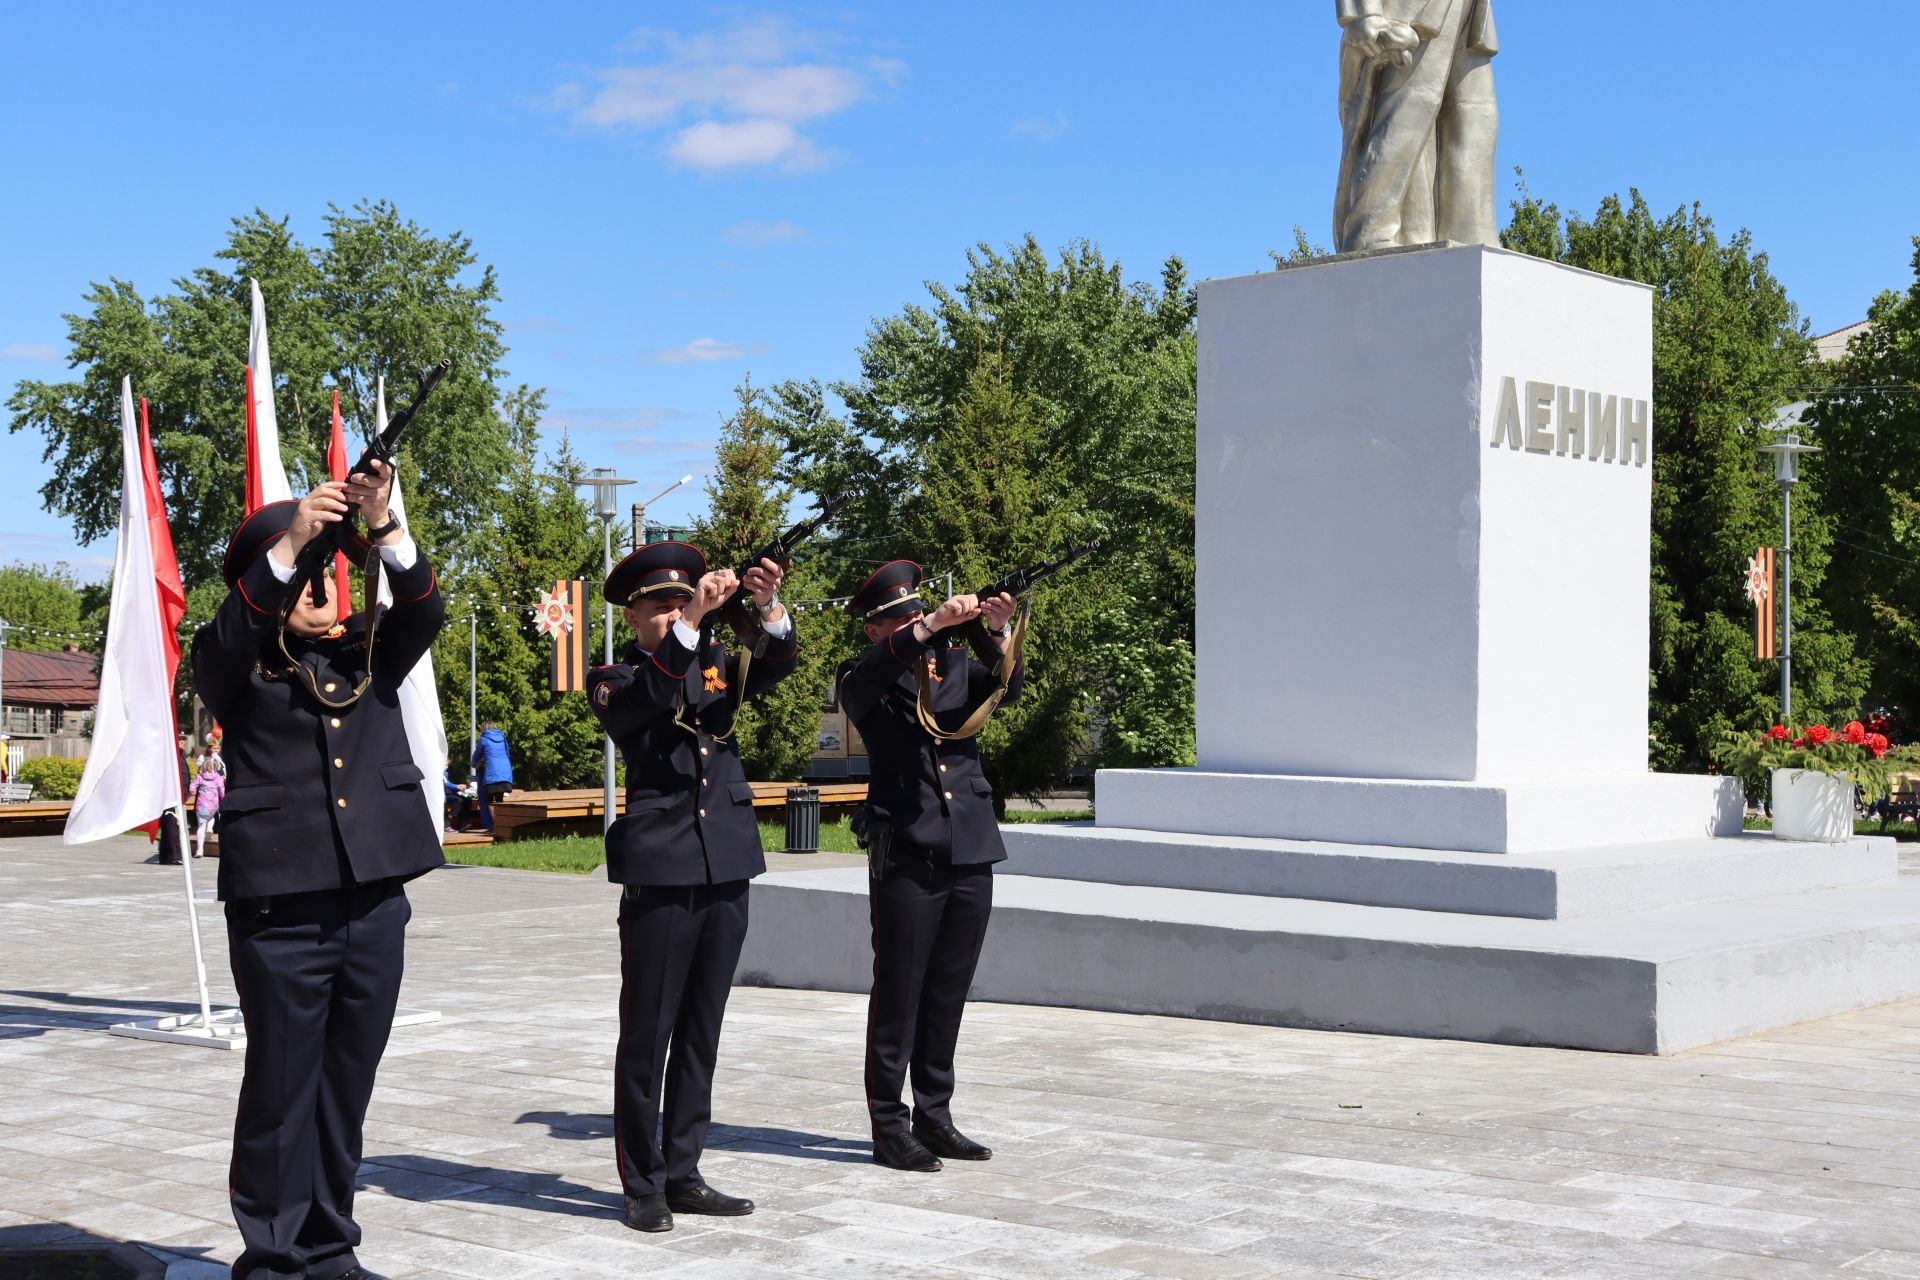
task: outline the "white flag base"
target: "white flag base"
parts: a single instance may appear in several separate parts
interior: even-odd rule
[[[117,1036],[222,1049],[244,1049],[248,1041],[242,1012],[238,1008],[214,1010],[205,1021],[198,1013],[113,1024],[108,1033]],[[391,1025],[395,1028],[437,1022],[442,1018],[438,1011],[402,1007],[397,1009]]]

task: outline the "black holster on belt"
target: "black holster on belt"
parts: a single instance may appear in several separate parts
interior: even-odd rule
[[[863,809],[854,816],[849,825],[859,847],[866,852],[869,868],[870,880],[877,883],[884,875],[893,837],[893,827],[879,819],[868,809]]]

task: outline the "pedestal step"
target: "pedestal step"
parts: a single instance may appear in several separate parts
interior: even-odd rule
[[[1793,843],[1758,833],[1526,855],[1505,855],[1117,829],[1085,822],[1004,826],[1009,859],[1000,870],[1006,874],[1473,914],[1547,919],[1615,914],[1671,906],[1779,895],[1888,880],[1897,872],[1897,851],[1892,839],[1864,838],[1837,844]]]
[[[1189,769],[1112,769],[1097,773],[1098,823],[1114,828],[1509,854],[1533,853],[1739,834],[1743,825],[1744,795],[1738,778],[1649,773],[1584,777],[1568,781],[1522,780],[1464,781],[1236,773]]]
[[[1920,993],[1920,877],[1876,885],[1568,920],[1530,920],[1011,875],[997,878],[993,920],[972,992],[974,999],[1199,1017],[1256,1023],[1641,1053],[1666,1053]],[[856,869],[768,874],[754,883],[751,928],[736,980],[742,983],[864,992],[872,980],[866,872]]]

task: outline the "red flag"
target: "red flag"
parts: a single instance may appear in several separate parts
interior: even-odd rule
[[[331,430],[327,459],[330,479],[343,482],[347,477],[349,465],[347,457],[338,393],[337,389],[333,391]],[[349,590],[348,561],[344,554],[336,552],[334,572],[338,619],[344,621],[352,611]]]
[[[147,399],[140,399],[140,428],[141,466],[145,499],[147,530],[152,550],[152,562],[159,602],[163,641],[166,647],[168,688],[171,693],[182,651],[180,624],[186,613],[186,599],[166,514],[164,497],[157,473],[157,466],[151,442]]]

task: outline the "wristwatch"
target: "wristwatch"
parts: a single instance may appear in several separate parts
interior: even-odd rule
[[[390,513],[388,522],[377,528],[368,528],[366,536],[370,542],[375,541],[397,530],[401,527],[399,519]]]
[[[755,603],[756,610],[763,616],[770,614],[776,608],[781,606],[777,594],[770,597],[765,604]]]

